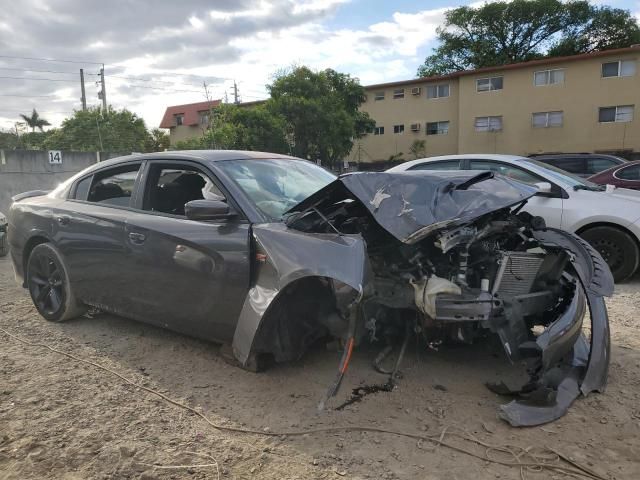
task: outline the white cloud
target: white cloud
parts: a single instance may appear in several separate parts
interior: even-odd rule
[[[11,55],[35,56],[32,52],[38,51],[38,56],[58,58],[81,57],[106,63],[108,101],[118,107],[126,107],[144,117],[149,127],[158,126],[166,105],[204,101],[203,79],[186,75],[205,76],[214,97],[224,97],[225,88],[229,93],[233,78],[237,80],[243,101],[265,97],[265,87],[276,71],[294,64],[304,64],[317,69],[332,68],[359,78],[365,84],[414,77],[417,65],[423,60],[420,56],[436,37],[436,29],[444,19],[446,8],[394,13],[390,18],[363,28],[332,28],[329,20],[340,13],[340,6],[352,0],[186,0],[176,3],[159,4],[156,10],[123,0],[115,0],[121,7],[109,5],[109,19],[82,0],[68,0],[53,13],[54,22],[43,31],[32,16],[51,8],[41,0],[23,0],[33,7],[10,9],[13,31],[23,32],[19,35],[3,35],[4,30],[0,22],[0,46]],[[28,110],[34,106],[53,113],[43,115],[53,123],[59,122],[65,115],[57,112],[79,108],[79,88],[71,83],[48,86],[47,92],[35,89],[46,86],[45,82],[17,86],[14,92],[53,95],[51,100],[12,101],[12,108]],[[98,104],[95,72],[99,66],[85,67],[89,104]],[[10,116],[0,112],[0,127],[8,127]]]

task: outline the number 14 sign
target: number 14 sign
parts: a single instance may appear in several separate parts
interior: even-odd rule
[[[48,160],[50,164],[62,164],[62,152],[60,151],[48,151]]]

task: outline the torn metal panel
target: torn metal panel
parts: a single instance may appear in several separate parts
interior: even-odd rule
[[[253,230],[257,250],[265,255],[265,263],[259,266],[255,276],[255,281],[249,290],[240,315],[233,340],[233,351],[240,362],[244,363],[248,360],[255,338],[264,316],[277,297],[287,286],[300,279],[310,277],[320,277],[334,280],[349,286],[354,292],[362,292],[368,275],[368,263],[364,243],[360,235],[316,234],[309,234],[289,229],[285,225],[279,223],[256,225]]]

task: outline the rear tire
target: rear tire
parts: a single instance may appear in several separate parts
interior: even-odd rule
[[[28,289],[34,304],[40,315],[50,322],[61,322],[82,315],[87,308],[78,304],[70,284],[67,270],[61,255],[55,247],[47,242],[38,245],[32,250],[27,263],[26,276]]]
[[[602,256],[609,266],[611,270],[614,280],[617,283],[625,280],[635,273],[640,262],[640,250],[634,238],[626,232],[614,227],[604,226],[599,226],[588,229],[579,235],[594,247]]]

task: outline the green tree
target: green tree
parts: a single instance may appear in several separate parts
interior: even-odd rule
[[[54,130],[50,130],[45,132],[29,132],[20,134],[16,131],[0,132],[0,149],[11,149],[40,150],[44,149],[46,139],[54,133]]]
[[[252,107],[242,107],[232,104],[222,104],[211,111],[211,120],[207,129],[202,137],[194,138],[179,142],[174,146],[178,149],[229,149],[263,151],[278,153],[289,153],[289,147],[285,135],[285,122],[283,118],[269,110],[265,104]]]
[[[417,139],[412,142],[409,151],[411,155],[412,155],[414,159],[423,158],[426,154],[426,141],[423,139]]]
[[[300,66],[279,74],[268,88],[271,98],[265,106],[267,110],[283,119],[287,138],[293,155],[313,160],[321,160],[327,167],[333,167],[350,153],[354,140],[363,136],[376,125],[368,114],[359,110],[359,106],[365,101],[365,91],[356,79],[330,69],[316,72],[304,66]]]
[[[148,132],[148,135],[145,144],[145,152],[156,152],[163,151],[168,149],[170,145],[170,139],[168,134],[164,131],[158,128],[155,128]]]
[[[640,42],[640,28],[636,19],[626,10],[604,6],[600,7],[591,7],[590,19],[569,35],[565,35],[547,51],[549,56],[561,56],[585,53],[616,48],[623,48]]]
[[[595,6],[584,0],[573,0],[566,2],[558,0],[515,0],[509,3],[500,1],[488,3],[476,8],[464,6],[446,12],[444,25],[438,28],[439,45],[418,70],[418,76],[442,75],[458,71],[521,62],[543,57],[583,53],[627,46],[640,42],[640,27],[629,11],[605,6]]]
[[[44,131],[43,128],[51,124],[45,119],[40,117],[38,113],[35,108],[34,108],[30,116],[23,114],[20,115],[21,117],[30,128],[32,132],[34,132],[37,127],[42,133]]]
[[[22,147],[21,138],[16,132],[12,131],[0,131],[0,149],[8,149],[6,150],[21,149]]]
[[[125,109],[117,110],[110,106],[106,111],[97,108],[75,111],[73,115],[63,121],[61,127],[48,137],[45,142],[45,147],[49,149],[84,151],[143,152],[148,145],[149,136],[143,120],[133,113]]]

